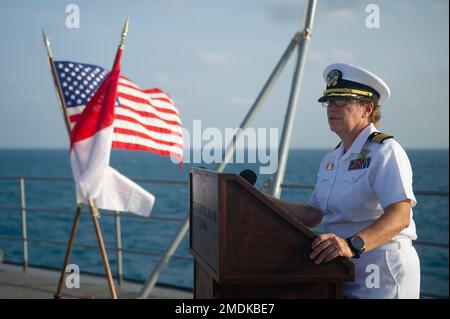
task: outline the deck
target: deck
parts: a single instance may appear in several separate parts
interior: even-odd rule
[[[25,272],[21,266],[0,263],[0,299],[53,299],[59,278],[59,271],[30,267]],[[80,288],[64,289],[63,298],[80,299],[107,299],[111,298],[108,288],[107,282],[105,277],[85,274],[80,274]],[[183,289],[179,289],[171,287],[156,286],[152,291],[149,297],[151,299],[193,299],[193,293]],[[119,299],[133,299],[137,298],[142,287],[142,283],[124,281],[120,287],[116,286],[118,293]]]

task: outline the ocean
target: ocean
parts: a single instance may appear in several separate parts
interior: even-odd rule
[[[7,176],[34,176],[71,177],[68,150],[0,150],[0,248],[4,253],[5,262],[22,263],[21,222],[21,212],[16,209],[20,203],[19,183],[17,179],[3,179]],[[67,243],[75,211],[75,193],[72,181],[25,179],[28,236],[30,240],[36,239]],[[190,166],[215,167],[207,164],[183,164],[182,170],[168,158],[141,152],[112,151],[111,165],[126,176],[133,178],[187,180]],[[122,215],[122,244],[125,249],[143,250],[156,253],[163,253],[181,223],[177,221],[153,220]],[[449,236],[449,196],[416,195],[419,204],[413,209],[419,240],[448,244]],[[414,190],[440,191],[449,192],[449,150],[406,150],[414,170]],[[415,245],[421,260],[421,292],[449,297],[449,249],[422,245]],[[188,213],[189,194],[187,185],[141,183],[141,185],[155,195],[156,202],[152,216],[183,218]],[[98,249],[76,247],[79,243],[97,245],[94,229],[87,208],[84,208],[77,234],[71,262],[79,265],[81,271],[104,274],[103,267]],[[312,150],[294,149],[290,151],[285,183],[314,184],[320,160],[328,150]],[[52,268],[61,268],[66,246],[49,243],[29,242],[29,264]],[[125,278],[141,281],[146,280],[159,260],[157,256],[123,252],[123,269]],[[186,287],[193,287],[193,262],[184,258],[172,259],[160,278],[160,282]],[[114,215],[103,211],[100,222],[106,246],[115,247]],[[283,189],[282,199],[306,204],[311,193],[310,189]],[[230,164],[225,171],[236,172],[248,168],[258,172],[259,164]],[[190,257],[188,247],[189,243],[187,234],[175,254]],[[117,261],[115,250],[107,249],[113,274],[116,273]],[[258,175],[256,187],[260,188],[269,175]]]

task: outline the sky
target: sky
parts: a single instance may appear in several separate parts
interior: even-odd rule
[[[107,1],[16,1],[2,2],[0,14],[1,57],[0,65],[3,75],[0,80],[0,148],[68,148],[68,140],[52,81],[41,34],[42,27],[50,39],[54,58],[111,67],[125,19],[130,17],[130,26],[122,63],[122,73],[143,88],[159,87],[170,94],[180,110],[183,127],[192,132],[193,120],[201,120],[201,128],[214,127],[222,130],[238,127],[294,35],[300,29],[303,16],[303,0],[253,0],[205,1],[201,0]],[[346,62],[360,65],[376,73],[388,83],[392,94],[391,99],[382,105],[382,131],[392,134],[406,148],[449,148],[449,3],[443,0],[393,0],[375,1],[353,0],[319,0],[310,46],[307,56],[291,146],[297,148],[331,148],[337,144],[339,138],[329,130],[325,109],[316,101],[325,87],[321,71],[333,62]],[[280,128],[280,134],[288,101],[295,59],[295,54],[251,125],[256,128]],[[75,3],[80,11],[80,28],[66,28],[66,6]],[[370,3],[379,6],[379,28],[366,28],[366,8]]]

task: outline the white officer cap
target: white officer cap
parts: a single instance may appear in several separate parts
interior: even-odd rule
[[[327,85],[322,97],[318,99],[320,103],[326,100],[328,96],[363,96],[378,99],[380,104],[390,98],[390,90],[387,84],[383,80],[373,73],[361,67],[346,63],[333,63],[324,69],[323,76]]]

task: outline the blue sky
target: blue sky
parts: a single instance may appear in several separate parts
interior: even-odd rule
[[[0,148],[66,148],[68,142],[48,67],[41,36],[41,26],[50,38],[55,59],[71,60],[111,67],[125,18],[130,16],[130,28],[122,64],[122,73],[144,88],[159,87],[170,93],[180,109],[183,125],[191,131],[193,120],[202,119],[202,127],[232,128],[238,126],[295,33],[299,30],[303,13],[303,1],[280,0],[210,1],[179,0],[158,1],[13,1],[4,3],[0,12],[0,33],[2,45],[0,67],[3,72],[0,88],[2,99],[0,105]],[[292,145],[301,148],[331,148],[339,140],[328,128],[325,111],[316,101],[324,87],[321,71],[329,64],[335,62],[350,62],[366,67],[381,76],[391,86],[392,98],[382,106],[382,131],[390,133],[406,148],[449,148],[449,84],[448,1],[430,0],[365,1],[361,0],[320,0],[305,71]],[[256,127],[281,127],[288,99],[294,59],[291,60],[279,81],[252,124]],[[365,7],[372,2],[380,7],[380,29],[367,29]],[[80,29],[68,29],[65,25],[67,14],[64,9],[72,2],[80,7]]]

